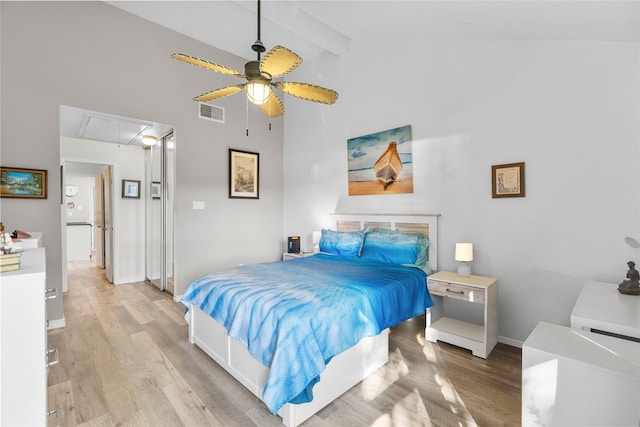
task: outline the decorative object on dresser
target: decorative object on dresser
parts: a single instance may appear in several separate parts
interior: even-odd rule
[[[469,264],[466,263],[473,261],[473,247],[472,243],[456,243],[455,252],[455,260],[461,262],[457,270],[459,276],[464,277],[469,277],[471,273],[471,269]]]
[[[623,294],[632,295],[640,295],[640,274],[635,268],[635,263],[629,260],[627,264],[629,268],[626,277],[628,278],[618,285],[618,291]]]
[[[229,149],[229,198],[252,199],[259,199],[259,153],[237,150],[233,149]]]
[[[492,198],[525,197],[525,162],[521,162],[517,163],[494,165],[492,167]]]
[[[122,198],[133,198],[140,199],[140,180],[136,180],[122,179]]]
[[[28,169],[22,168],[0,167],[0,197],[7,198],[26,198],[47,199],[47,170]]]
[[[453,272],[441,271],[428,276],[427,282],[430,294],[433,298],[434,306],[427,310],[425,336],[428,341],[435,342],[439,340],[471,350],[473,355],[487,359],[497,342],[498,332],[498,280],[494,278],[471,275],[464,278]],[[483,318],[478,320],[478,324],[463,321],[446,316],[446,298],[464,301],[471,304],[483,304]]]
[[[20,269],[20,258],[23,253],[19,252],[17,253],[4,253],[0,254],[0,272],[12,271]]]

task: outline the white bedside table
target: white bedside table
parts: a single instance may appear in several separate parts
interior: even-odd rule
[[[439,340],[471,350],[474,355],[486,359],[497,343],[498,329],[498,280],[494,278],[472,275],[468,277],[462,277],[453,272],[443,271],[430,275],[427,280],[429,290],[435,305],[427,310],[425,336],[428,341],[435,342]],[[444,298],[452,298],[474,304],[483,304],[483,325],[466,322],[446,316],[444,308]]]
[[[287,261],[298,258],[302,258],[315,255],[317,253],[313,252],[307,252],[293,253],[289,253],[285,252],[282,259],[283,261]]]

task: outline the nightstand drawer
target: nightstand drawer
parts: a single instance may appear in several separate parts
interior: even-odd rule
[[[485,303],[485,289],[446,282],[434,280],[428,280],[428,287],[431,294],[450,297],[456,299],[477,303]]]

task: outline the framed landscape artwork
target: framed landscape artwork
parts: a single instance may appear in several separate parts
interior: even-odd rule
[[[400,127],[347,140],[348,170],[348,187],[350,196],[363,195],[413,193],[413,173],[411,125]]]
[[[20,198],[43,199],[47,199],[47,171],[45,170],[5,167],[0,167],[0,197],[7,198]]]
[[[229,149],[229,198],[254,199],[259,199],[259,153],[250,152],[232,149]]]
[[[492,166],[492,198],[525,197],[525,165],[524,161],[519,163],[512,163]]]

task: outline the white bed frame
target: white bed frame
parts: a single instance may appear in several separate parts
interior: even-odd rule
[[[385,329],[379,335],[362,339],[359,343],[333,358],[321,375],[321,379],[313,388],[313,401],[302,404],[285,404],[278,413],[286,427],[296,427],[386,363],[388,359],[388,340],[389,330]],[[256,396],[261,399],[269,369],[251,356],[244,343],[227,335],[226,329],[222,325],[198,308],[192,306],[190,310],[189,339],[199,347]],[[437,226],[438,214],[331,214],[336,229],[342,231],[359,230],[369,227],[382,227],[408,232],[421,232],[429,237],[429,264],[432,271],[437,271]]]

